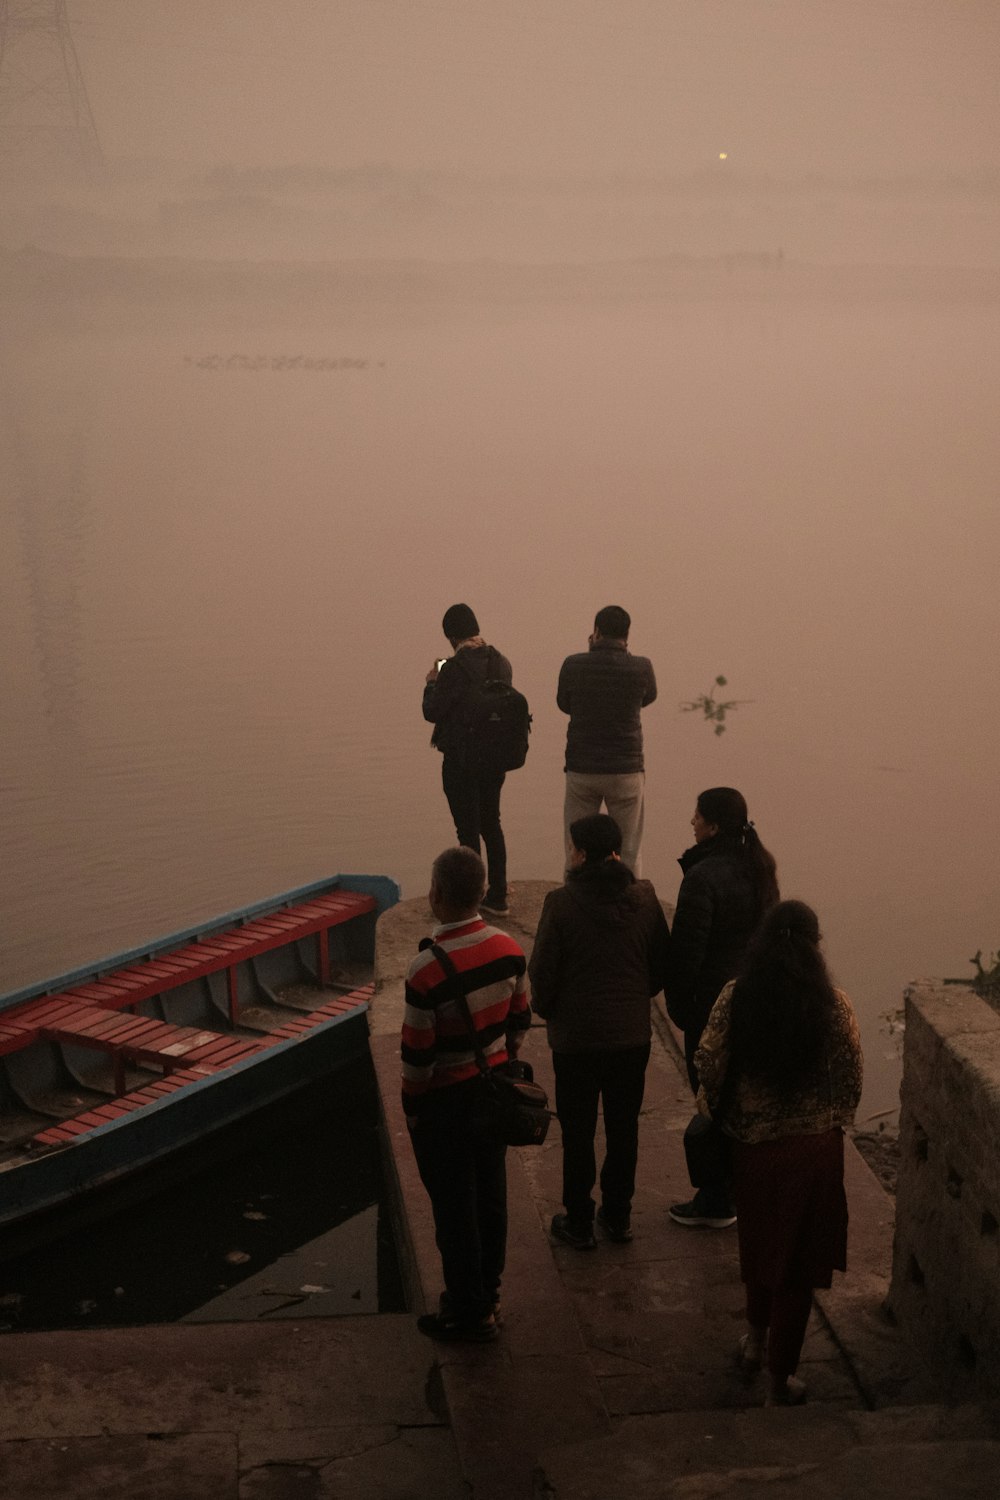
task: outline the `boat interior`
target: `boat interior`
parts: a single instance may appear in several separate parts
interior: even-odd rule
[[[204,929],[173,945],[166,939],[143,956],[107,961],[88,975],[0,1009],[0,1170],[24,1161],[26,1153],[59,1145],[185,1085],[249,1059],[329,1018],[366,1005],[373,988],[374,917],[377,903],[371,895],[333,888],[302,902],[293,902],[220,928]]]

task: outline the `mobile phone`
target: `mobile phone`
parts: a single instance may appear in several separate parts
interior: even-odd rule
[[[437,659],[436,664],[437,670],[440,672],[444,665],[447,658],[440,658],[442,659]]]

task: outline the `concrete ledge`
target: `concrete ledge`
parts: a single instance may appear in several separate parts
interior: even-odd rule
[[[891,1292],[891,1308],[902,1326],[935,1365],[942,1389],[953,1399],[973,1399],[1000,1395],[1000,1174],[996,1146],[1000,1130],[1000,1014],[969,987],[924,980],[907,990],[895,1247]]]

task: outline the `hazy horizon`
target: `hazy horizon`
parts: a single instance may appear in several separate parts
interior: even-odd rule
[[[236,241],[247,255],[575,258],[769,251],[825,261],[989,266],[1000,262],[1000,7],[978,0],[943,7],[934,0],[728,0],[549,0],[542,6],[523,0],[295,0],[279,9],[263,0],[175,0],[151,7],[121,0],[69,0],[67,15],[106,167],[88,183],[65,175],[80,100],[70,101],[54,36],[12,20],[0,82],[1,168],[8,200],[0,209],[0,243],[101,253],[219,254]]]

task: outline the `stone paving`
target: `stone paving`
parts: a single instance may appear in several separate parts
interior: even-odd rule
[[[382,1093],[402,1231],[402,1260],[411,1295],[411,1314],[247,1324],[180,1324],[154,1328],[7,1335],[0,1344],[0,1496],[28,1500],[143,1497],[147,1500],[459,1500],[684,1500],[786,1496],[794,1500],[847,1500],[876,1487],[885,1500],[994,1496],[1000,1445],[1000,1408],[939,1406],[935,1384],[883,1312],[891,1254],[892,1202],[854,1151],[848,1151],[848,1191],[852,1217],[848,1275],[818,1298],[801,1366],[811,1401],[801,1410],[763,1410],[761,1380],[745,1382],[732,1358],[742,1313],[734,1231],[687,1230],[667,1219],[667,1204],[688,1194],[680,1137],[692,1106],[669,1025],[659,1012],[641,1128],[634,1242],[581,1253],[550,1242],[547,1223],[559,1204],[560,1152],[557,1127],[544,1148],[510,1153],[510,1242],[501,1339],[486,1347],[435,1347],[416,1333],[413,1314],[435,1304],[441,1283],[429,1211],[414,1165],[398,1098],[398,1038],[402,974],[430,922],[425,901],[408,901],[382,918],[371,1046]],[[528,945],[547,884],[532,882],[519,889],[511,929]],[[543,1029],[528,1041],[539,1078],[552,1082]]]
[[[135,1500],[277,1500],[281,1497],[386,1496],[401,1500],[465,1496],[438,1375],[410,1316],[385,1315],[283,1324],[237,1323],[7,1335],[0,1344],[0,1494],[7,1500]]]

